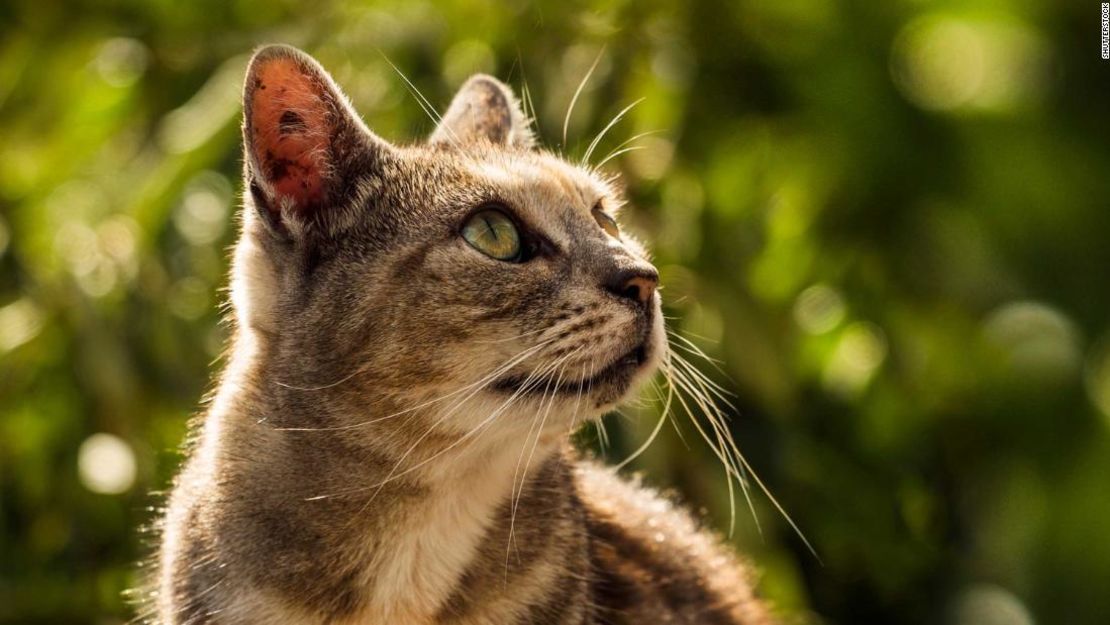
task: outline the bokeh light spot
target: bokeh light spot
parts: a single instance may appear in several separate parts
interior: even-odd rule
[[[228,220],[232,193],[230,184],[224,176],[214,172],[203,172],[187,185],[181,202],[173,216],[174,224],[179,233],[191,244],[197,246],[207,245],[216,241],[224,234]]]
[[[97,263],[99,252],[96,234],[87,224],[77,220],[66,220],[55,234],[53,245],[55,253],[66,262],[70,272],[76,276],[82,276],[92,271]]]
[[[644,180],[659,180],[666,174],[673,159],[674,151],[674,146],[672,142],[660,137],[645,137],[639,141],[637,149],[627,153],[629,164],[638,177]]]
[[[1110,334],[1098,342],[1087,358],[1084,374],[1084,381],[1087,393],[1091,401],[1107,419],[1107,423],[1110,424]]]
[[[104,253],[114,260],[122,264],[134,263],[137,249],[137,240],[139,227],[135,220],[126,215],[115,215],[101,223],[97,229],[97,233],[100,246]]]
[[[1034,620],[1028,610],[1018,597],[1004,588],[991,584],[978,584],[967,588],[954,603],[952,622],[956,625],[1034,625]]]
[[[82,443],[78,452],[78,468],[80,481],[90,491],[103,494],[119,494],[127,491],[133,485],[136,474],[136,463],[133,451],[127,443],[118,437],[110,434],[100,433],[91,436]]]
[[[891,55],[891,72],[895,84],[910,101],[925,110],[946,111],[961,109],[1002,112],[1025,106],[1037,100],[1046,86],[1049,65],[1047,48],[1039,34],[1029,26],[1004,16],[981,16],[966,18],[949,15],[930,15],[912,20],[896,38]]]
[[[189,276],[178,281],[171,287],[168,297],[168,305],[173,314],[185,320],[195,320],[204,315],[210,308],[208,288],[207,284],[199,278],[194,276]]]
[[[796,299],[793,311],[794,320],[801,329],[807,333],[817,335],[826,333],[837,327],[845,317],[846,308],[842,297],[836,289],[824,284],[817,284],[806,289]]]
[[[493,50],[481,40],[468,39],[452,45],[446,52],[443,59],[443,75],[448,84],[455,86],[459,85],[474,73],[489,73],[495,70],[496,60]]]
[[[10,351],[34,338],[42,328],[42,315],[38,308],[26,297],[0,308],[0,353]]]
[[[836,346],[823,371],[823,382],[826,389],[833,394],[843,397],[856,396],[866,388],[874,374],[886,358],[887,352],[887,342],[882,330],[873,324],[865,322],[856,322],[845,328]]]
[[[993,312],[983,324],[983,334],[988,342],[1002,351],[1008,367],[1015,373],[1032,382],[1043,384],[1058,383],[1070,378],[1078,371],[1081,357],[1078,334],[1072,322],[1062,313],[1046,304],[1030,301],[1019,301],[1003,305]]]
[[[132,84],[141,77],[147,68],[149,54],[145,45],[136,39],[128,38],[113,38],[105,42],[101,47],[94,61],[94,66],[100,78],[110,85],[117,87],[125,87]]]
[[[200,89],[194,96],[181,106],[166,114],[159,129],[158,139],[160,147],[171,153],[186,153],[204,145],[220,131],[239,118],[242,77],[248,58],[241,56],[226,61]]]

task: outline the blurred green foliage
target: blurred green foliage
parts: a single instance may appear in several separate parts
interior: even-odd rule
[[[440,108],[470,72],[491,71],[528,93],[545,146],[577,156],[618,111],[643,98],[601,141],[600,155],[647,131],[604,167],[622,176],[632,201],[624,222],[654,245],[672,325],[724,364],[704,371],[737,394],[731,427],[749,460],[818,550],[819,564],[763,496],[754,497],[763,537],[741,503],[733,541],[761,566],[765,591],[786,615],[826,623],[1110,623],[1110,244],[1107,62],[1098,60],[1098,3],[820,0],[550,3],[399,0],[377,3],[231,0],[222,2],[9,0],[0,6],[0,623],[117,623],[132,616],[120,593],[137,580],[134,565],[146,551],[141,533],[175,469],[186,422],[206,390],[226,333],[219,314],[239,189],[239,89],[247,54],[259,43],[283,41],[305,47],[333,72],[374,130],[395,141],[418,140],[433,127],[385,56]],[[652,483],[673,487],[723,531],[730,519],[722,472],[689,425],[679,423],[686,442],[668,427],[638,463]],[[635,448],[655,423],[659,403],[646,403],[609,418],[607,454],[618,460]],[[596,58],[599,64],[569,120],[568,139],[563,147],[563,118],[576,87]]]

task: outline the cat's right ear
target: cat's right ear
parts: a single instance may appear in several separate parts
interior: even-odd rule
[[[462,147],[476,143],[484,143],[495,146],[529,149],[535,145],[529,120],[509,86],[491,76],[478,74],[467,80],[454,97],[438,126],[429,139],[429,144]]]
[[[351,208],[356,188],[356,176],[373,173],[389,149],[389,145],[369,131],[329,75],[312,57],[291,46],[271,45],[257,51],[250,62],[244,88],[244,113],[243,130],[246,166],[246,183],[258,212],[274,231],[287,235],[313,227],[333,228]]]

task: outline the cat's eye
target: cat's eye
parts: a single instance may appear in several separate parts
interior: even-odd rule
[[[615,238],[620,238],[620,232],[619,227],[614,218],[602,210],[600,204],[594,207],[591,212],[596,221],[606,233]]]
[[[520,234],[515,224],[505,213],[495,209],[486,209],[472,215],[464,225],[461,232],[463,237],[473,248],[494,259],[511,262],[520,260],[522,255],[522,244]]]

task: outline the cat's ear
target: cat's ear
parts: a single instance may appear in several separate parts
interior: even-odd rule
[[[429,140],[433,144],[465,145],[482,142],[501,147],[532,148],[534,140],[529,121],[510,88],[491,76],[480,74],[473,76],[461,87]]]
[[[244,88],[244,138],[247,184],[260,213],[270,225],[286,230],[293,226],[318,221],[335,222],[335,216],[328,213],[345,209],[351,199],[354,176],[371,170],[389,146],[368,130],[326,71],[311,57],[295,48],[273,44],[258,50],[250,61]]]

